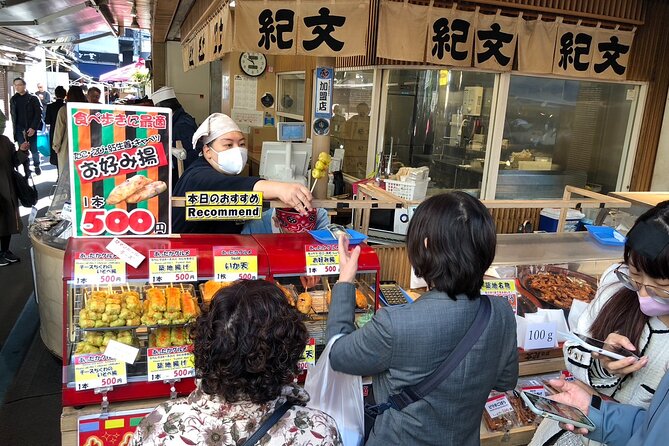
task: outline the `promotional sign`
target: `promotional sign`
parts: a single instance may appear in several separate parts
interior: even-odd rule
[[[125,384],[127,383],[126,368],[125,362],[117,360],[101,354],[84,354],[74,356],[75,382],[75,387],[77,391],[88,390],[104,387],[110,387]]]
[[[162,249],[158,250],[149,250],[149,267],[150,283],[193,282],[197,280],[197,250],[193,249]]]
[[[221,192],[199,191],[194,191],[185,193],[185,219],[188,221],[249,220],[262,218],[262,192]]]
[[[74,237],[99,236],[139,236],[164,235],[170,233],[171,202],[168,187],[171,183],[171,110],[166,108],[119,106],[99,104],[67,103],[69,139],[73,233]]]
[[[176,380],[195,376],[193,346],[191,345],[184,346],[157,348],[148,348],[147,352],[148,364],[148,373],[149,381],[155,381]]]
[[[485,280],[481,290],[481,294],[506,298],[513,309],[515,314],[517,314],[518,299],[515,281],[514,279],[499,279],[497,280]]]
[[[314,96],[314,114],[316,118],[330,119],[332,116],[332,100],[334,76],[334,69],[330,67],[317,67],[315,71],[316,75],[316,93]]]
[[[304,351],[301,356],[298,362],[298,370],[307,370],[311,366],[315,365],[316,355],[315,338],[309,338],[306,346]]]
[[[228,282],[234,281],[242,279],[247,280],[253,280],[258,278],[258,267],[257,250],[254,248],[246,248],[218,246],[213,248],[214,262],[214,280]]]
[[[101,418],[99,414],[83,416],[78,418],[78,446],[128,446],[132,444],[131,442],[134,432],[144,417],[153,411],[154,407],[151,408],[113,412],[108,413],[106,417]]]
[[[74,283],[77,285],[112,285],[126,282],[126,263],[115,255],[107,252],[77,252],[74,257]]]
[[[306,263],[306,275],[334,275],[339,273],[339,254],[337,245],[308,245],[305,247]]]

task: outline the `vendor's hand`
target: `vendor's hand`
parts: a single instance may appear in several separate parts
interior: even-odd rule
[[[648,361],[648,357],[643,357],[637,360],[635,357],[629,357],[624,359],[618,360],[599,354],[593,352],[593,357],[597,358],[606,370],[615,375],[622,377],[639,370],[647,365]],[[631,351],[636,351],[635,347],[628,338],[617,333],[612,333],[607,336],[604,342],[611,345],[624,348]]]
[[[29,128],[26,132],[26,133],[28,137],[32,137],[35,133],[35,130],[31,128]]]
[[[305,290],[305,292],[310,288],[314,288],[321,281],[321,277],[319,276],[300,276],[300,281]]]
[[[549,380],[549,384],[559,392],[559,393],[550,396],[549,398],[555,401],[578,408],[586,415],[588,414],[592,397],[591,393],[585,389],[581,383],[569,382],[562,379]],[[584,428],[576,428],[571,424],[560,423],[560,428],[584,435],[588,433],[588,430]]]
[[[296,183],[281,183],[281,187],[278,194],[279,199],[291,207],[292,207],[302,215],[307,215],[307,211],[311,210],[312,208],[311,202],[313,198],[311,192],[303,185]]]
[[[340,265],[339,282],[347,282],[354,283],[358,267],[358,262],[361,250],[360,245],[356,246],[353,250],[349,251],[349,240],[345,235],[340,235],[338,242],[339,260]]]

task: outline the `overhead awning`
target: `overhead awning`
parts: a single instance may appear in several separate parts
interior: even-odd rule
[[[137,62],[111,71],[103,74],[99,78],[101,82],[126,82],[131,80],[132,76],[136,71],[140,69],[145,68],[145,64],[144,59],[140,58]]]

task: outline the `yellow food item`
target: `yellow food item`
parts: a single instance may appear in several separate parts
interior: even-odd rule
[[[186,344],[185,339],[186,341],[186,330],[183,328],[172,328],[171,330],[171,334],[170,341],[173,346],[179,346],[184,345]]]
[[[314,167],[318,170],[323,170],[323,171],[327,169],[327,164],[320,160],[316,162]]]
[[[326,152],[320,152],[318,156],[318,160],[324,162],[322,163],[328,164],[330,163],[332,158],[330,154]]]
[[[296,305],[297,309],[302,313],[307,314],[311,310],[312,304],[312,296],[308,292],[304,292],[299,294]]]
[[[156,337],[156,347],[162,348],[171,346],[171,330],[168,328],[160,328],[155,331]]]
[[[106,305],[104,313],[111,315],[115,314],[116,315],[120,314],[121,310],[121,304],[110,303]]]
[[[203,286],[203,295],[202,297],[204,302],[208,304],[212,300],[214,295],[221,289],[230,286],[234,282],[220,282],[209,280]]]
[[[106,323],[100,320],[96,320],[95,323],[94,327],[97,328],[103,328],[109,325],[106,324]]]
[[[138,316],[134,317],[136,318],[126,319],[126,326],[139,326],[141,323],[140,317]]]
[[[126,320],[124,319],[119,318],[109,323],[109,327],[121,327],[126,325]]]
[[[172,313],[181,312],[181,292],[178,288],[170,287],[165,289],[166,301],[166,311]]]
[[[359,308],[363,309],[368,307],[368,302],[366,296],[358,289],[356,289],[356,306]]]
[[[185,291],[182,294],[181,305],[183,316],[186,320],[193,320],[197,317],[198,313],[198,309],[197,305],[192,297],[189,292]]]
[[[153,311],[162,312],[166,312],[166,300],[165,295],[161,289],[157,288],[152,288],[147,291],[147,297],[150,303],[150,309]]]
[[[106,304],[104,298],[94,298],[92,297],[88,300],[87,305],[88,309],[93,312],[102,313],[105,311]]]
[[[295,300],[293,294],[290,289],[282,285],[277,282],[276,284],[281,290],[290,304],[291,306],[295,306]]]

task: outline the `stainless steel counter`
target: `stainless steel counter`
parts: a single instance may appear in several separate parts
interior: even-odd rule
[[[612,264],[620,261],[623,257],[623,247],[612,247],[599,244],[586,232],[578,232],[574,233],[505,234],[498,235],[496,255],[493,265],[495,267],[499,266],[563,264],[568,264],[570,270],[578,271],[588,274],[598,276]]]

